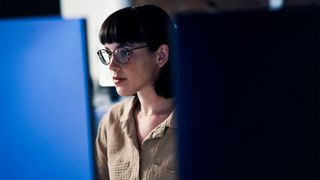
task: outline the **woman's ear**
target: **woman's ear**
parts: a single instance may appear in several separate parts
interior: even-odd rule
[[[164,66],[167,62],[169,58],[169,47],[165,44],[163,44],[158,48],[157,53],[157,64],[160,68]]]

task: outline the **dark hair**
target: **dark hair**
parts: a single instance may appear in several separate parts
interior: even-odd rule
[[[169,15],[162,9],[156,6],[152,5],[144,5],[140,6],[136,6],[124,8],[117,11],[110,15],[104,22],[101,27],[99,36],[101,44],[112,43],[117,43],[121,44],[130,43],[139,43],[143,42],[147,43],[148,47],[150,51],[154,52],[163,44],[169,45],[169,60],[161,69],[158,77],[154,84],[155,90],[158,95],[167,98],[173,97],[171,86],[172,88],[171,79],[171,69],[172,49],[171,45],[170,40],[173,34],[175,34],[176,30],[175,26]]]

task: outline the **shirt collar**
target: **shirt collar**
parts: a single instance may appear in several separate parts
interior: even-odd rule
[[[134,107],[138,101],[138,99],[135,95],[134,97],[130,99],[127,103],[125,103],[122,115],[120,119],[120,120],[122,123],[122,127],[123,129],[127,129],[128,131],[128,127],[131,122],[129,121],[134,121],[134,117],[133,119],[134,113]]]
[[[176,121],[176,114],[175,109],[169,116],[167,119],[166,126],[167,127],[174,128],[178,128]]]
[[[138,97],[134,96],[134,97],[130,99],[128,103],[126,103],[123,112],[123,116],[121,118],[123,128],[125,128],[130,122],[127,121],[133,120],[134,112],[133,112],[135,105],[139,102]],[[176,110],[174,110],[169,116],[166,121],[166,127],[174,128],[178,128],[176,117]]]

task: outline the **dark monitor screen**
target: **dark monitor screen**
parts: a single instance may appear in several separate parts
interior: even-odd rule
[[[236,180],[304,179],[313,180],[319,179],[319,115],[320,25],[320,7],[303,7],[301,8],[285,8],[277,11],[261,10],[251,10],[235,12],[181,14],[177,16],[178,35],[177,40],[178,55],[175,64],[176,89],[178,109],[179,141],[181,180],[195,179]]]
[[[27,179],[50,179],[54,180],[61,179],[93,179],[93,165],[90,105],[86,39],[85,20],[64,20],[60,18],[50,17],[46,18],[5,19],[0,21],[0,179],[10,179],[14,180]]]

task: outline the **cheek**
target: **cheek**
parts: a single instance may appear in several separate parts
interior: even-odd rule
[[[151,79],[155,79],[158,76],[160,68],[156,63],[154,59],[149,59],[149,62],[145,64],[144,70],[145,68],[145,73],[149,73],[148,74]]]
[[[156,79],[158,76],[159,72],[159,68],[156,63],[155,59],[150,56],[143,56],[145,57],[141,57],[138,59],[133,59],[136,61],[132,61],[132,65],[131,63],[129,67],[128,65],[125,71],[127,71],[128,75],[130,74],[130,79],[135,82],[140,81],[144,81],[141,83],[146,83],[148,82],[153,83]]]
[[[147,66],[149,67],[145,67],[143,72],[142,76],[144,76],[144,78],[151,82],[153,82],[157,79],[159,72],[159,68],[158,68],[155,66]]]

